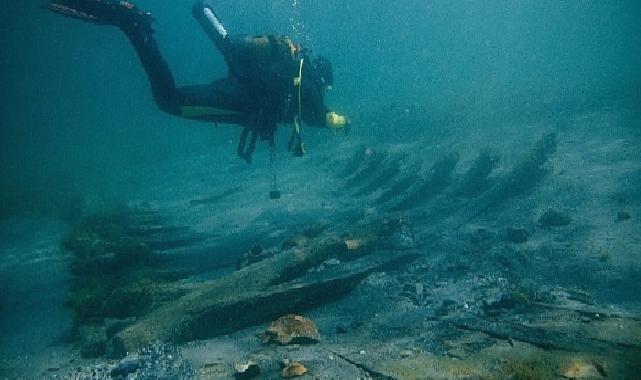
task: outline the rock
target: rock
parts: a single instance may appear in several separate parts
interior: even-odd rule
[[[389,218],[384,220],[377,235],[384,237],[381,242],[383,247],[396,249],[411,249],[417,247],[418,241],[409,222],[406,218]]]
[[[629,220],[631,217],[631,216],[628,212],[624,211],[620,211],[617,213],[616,222],[621,222]]]
[[[435,311],[435,315],[438,317],[443,317],[448,315],[456,310],[456,301],[447,299],[443,301],[440,307]]]
[[[312,320],[296,315],[291,314],[280,318],[276,321],[272,323],[265,333],[261,336],[263,343],[268,343],[272,342],[284,345],[302,343],[315,343],[319,341],[320,335],[317,327]]]
[[[401,358],[405,359],[410,358],[414,356],[416,356],[415,355],[414,351],[410,350],[404,350],[400,352],[400,354]]]
[[[252,360],[247,361],[234,364],[234,378],[240,380],[252,379],[260,375],[261,371],[260,368],[256,362]]]
[[[548,210],[539,218],[538,223],[543,227],[560,227],[569,225],[571,222],[571,218],[566,214],[558,211],[552,210]]]
[[[529,234],[526,229],[518,228],[507,228],[506,233],[506,240],[513,243],[520,244],[527,242],[529,238]]]
[[[297,362],[295,362],[286,366],[282,371],[282,377],[285,378],[289,378],[298,377],[302,376],[308,372],[307,368],[302,364]]]
[[[112,378],[127,378],[129,374],[136,372],[142,365],[142,360],[136,357],[130,357],[132,358],[127,358],[121,361],[116,367],[111,370],[110,374]]]
[[[499,299],[493,302],[483,302],[482,308],[486,316],[496,316],[507,312],[512,309],[516,307],[520,304],[519,300],[510,293],[507,293],[502,295]]]
[[[407,298],[412,301],[414,305],[418,306],[421,305],[424,298],[424,285],[418,281],[414,283],[405,283],[402,291],[401,296]]]

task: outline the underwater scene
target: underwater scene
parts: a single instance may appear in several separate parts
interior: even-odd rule
[[[641,379],[641,2],[634,0],[396,0],[212,0],[208,1],[28,0],[5,2],[0,13],[0,126],[0,379]]]

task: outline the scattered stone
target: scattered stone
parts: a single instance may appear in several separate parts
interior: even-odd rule
[[[222,376],[227,375],[229,371],[227,363],[226,363],[221,360],[217,362],[212,362],[206,363],[199,369],[197,374],[197,378],[207,379],[216,378],[216,376]]]
[[[414,356],[414,352],[411,350],[404,350],[400,352],[400,354],[401,358],[405,359],[410,358]]]
[[[308,372],[307,368],[302,364],[297,362],[295,362],[286,366],[282,371],[282,377],[285,378],[289,378],[298,377],[302,376]]]
[[[622,222],[631,219],[631,215],[628,212],[624,211],[619,211],[617,214],[616,222]]]
[[[552,210],[548,210],[539,218],[538,222],[540,226],[547,227],[561,227],[569,225],[571,222],[571,218],[566,214],[558,211]]]
[[[291,314],[280,318],[276,321],[272,323],[265,333],[260,336],[264,344],[272,342],[282,345],[294,344],[315,343],[319,341],[320,335],[317,327],[312,320],[296,315]]]
[[[112,364],[106,361],[97,361],[87,365],[82,365],[80,361],[69,361],[70,367],[62,367],[59,374],[51,375],[56,378],[71,379],[113,379],[119,380],[132,379],[159,379],[170,380],[174,379],[187,380],[194,379],[195,372],[188,361],[183,359],[179,351],[174,345],[156,342],[139,350]]]
[[[520,228],[507,228],[506,233],[506,237],[507,241],[512,242],[510,243],[521,244],[527,242],[529,238],[529,234],[527,230]]]
[[[510,293],[506,293],[501,296],[497,301],[491,302],[486,302],[484,300],[482,308],[486,316],[496,316],[505,313],[519,305],[519,300]]]
[[[403,290],[400,294],[401,296],[411,300],[414,305],[419,306],[423,304],[424,298],[424,285],[418,281],[414,283],[404,283]]]
[[[435,311],[435,315],[438,317],[443,317],[448,315],[452,312],[456,310],[456,301],[452,300],[444,300],[439,308]]]
[[[140,368],[137,373],[137,378],[144,379],[194,379],[194,371],[189,362],[183,359],[177,348],[173,345],[159,342],[155,342],[140,350],[138,355],[140,359]]]
[[[134,356],[135,357],[130,357],[126,358],[119,363],[116,367],[112,369],[110,373],[112,378],[127,378],[129,374],[136,372],[141,366],[143,361],[139,358]]]
[[[234,364],[234,371],[235,371],[234,375],[235,379],[242,380],[246,380],[250,379],[255,378],[260,375],[261,371],[260,368],[256,362],[252,360],[247,361]]]
[[[398,249],[402,250],[406,249],[410,250],[415,248],[420,243],[414,232],[413,227],[408,218],[404,217],[397,217],[393,218],[389,218],[385,219],[378,233],[379,236],[383,236],[384,238],[381,242],[382,246],[389,248]]]

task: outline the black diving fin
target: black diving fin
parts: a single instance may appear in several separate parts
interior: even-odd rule
[[[150,13],[142,11],[136,6],[126,1],[114,0],[54,0],[40,6],[42,8],[64,16],[98,24],[122,27],[131,26],[150,26],[154,19]]]

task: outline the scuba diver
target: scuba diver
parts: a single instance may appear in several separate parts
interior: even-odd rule
[[[331,63],[325,58],[320,56],[312,60],[306,51],[286,36],[265,35],[255,36],[229,34],[209,2],[201,0],[193,6],[193,15],[217,48],[221,52],[228,67],[228,76],[209,84],[177,87],[171,72],[157,45],[152,27],[153,16],[127,1],[115,0],[54,0],[47,3],[44,8],[62,15],[98,24],[115,26],[122,30],[133,46],[148,76],[155,102],[162,111],[184,118],[209,122],[236,124],[243,127],[237,150],[239,156],[250,163],[258,138],[268,141],[273,159],[274,137],[278,122],[292,125],[292,133],[287,148],[297,156],[304,155],[304,146],[300,134],[301,122],[313,127],[343,129],[349,126],[349,119],[329,110],[324,103],[324,92],[333,84],[333,72]]]

